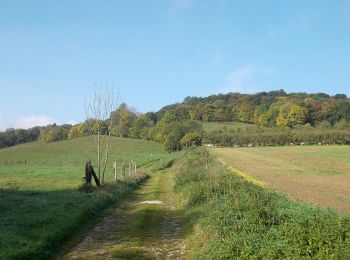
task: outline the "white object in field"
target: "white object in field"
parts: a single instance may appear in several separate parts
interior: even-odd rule
[[[163,201],[157,200],[150,200],[148,201],[143,201],[139,203],[142,204],[147,204],[160,205],[164,203]]]
[[[116,182],[117,179],[117,164],[115,159],[113,163],[114,173],[114,178]]]

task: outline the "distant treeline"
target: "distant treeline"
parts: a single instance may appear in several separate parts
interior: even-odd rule
[[[201,145],[203,133],[201,124],[192,120],[178,120],[172,113],[166,113],[159,119],[155,113],[150,113],[139,115],[134,112],[124,104],[121,104],[117,110],[110,114],[110,118],[105,121],[98,121],[94,119],[89,119],[80,124],[74,125],[58,125],[54,124],[43,127],[37,127],[26,130],[20,129],[9,129],[4,132],[0,132],[0,148],[7,147],[27,142],[39,140],[44,143],[48,143],[57,141],[77,138],[96,134],[96,129],[102,129],[102,135],[107,135],[109,121],[113,120],[114,127],[111,133],[112,136],[125,137],[140,139],[153,140],[164,144],[166,150],[171,151],[176,151],[181,150],[183,146]]]
[[[72,126],[73,125],[63,125],[59,126],[55,124],[42,127],[35,127],[27,129],[16,129],[10,128],[3,132],[0,132],[0,148],[9,147],[15,145],[33,141],[39,140],[43,142],[52,142],[62,140],[66,140],[68,137],[68,133]]]
[[[297,128],[292,129],[290,128],[249,128],[242,130],[215,130],[205,135],[205,142],[213,145],[234,147],[249,146],[272,146],[289,145],[312,144],[350,144],[350,128],[348,123],[344,121],[339,123],[335,126],[326,128],[322,127],[314,127],[307,125]]]
[[[0,132],[0,148],[7,147],[27,142],[29,142],[38,140],[40,133],[40,127],[36,127],[25,130],[26,129],[14,129],[12,128],[8,129],[4,132]]]
[[[139,115],[125,104],[121,104],[117,110],[111,113],[110,118],[102,122],[93,119],[89,119],[75,126],[67,125],[56,126],[56,124],[43,127],[36,127],[28,130],[16,129],[10,129],[0,134],[0,148],[35,140],[50,142],[75,138],[95,134],[96,125],[105,125],[106,131],[101,134],[107,134],[108,124],[112,119],[114,127],[110,135],[124,137],[152,140],[162,143],[168,151],[180,150],[185,146],[201,145],[204,137],[206,142],[223,145],[245,145],[252,144],[277,145],[296,142],[315,143],[337,143],[348,144],[348,123],[350,119],[350,100],[345,94],[339,94],[332,96],[322,93],[315,94],[297,93],[288,93],[281,90],[254,94],[245,94],[233,93],[214,95],[205,98],[195,97],[188,97],[181,103],[171,105],[164,107],[157,112],[151,112]],[[259,127],[254,130],[235,132],[215,132],[207,133],[205,137],[201,122],[231,122],[235,121],[252,123]]]

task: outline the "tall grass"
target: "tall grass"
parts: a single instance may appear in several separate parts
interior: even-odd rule
[[[204,162],[203,153],[195,152],[194,154],[176,165],[175,191],[182,193],[187,200],[187,207],[190,212],[197,212],[192,219],[194,230],[192,239],[194,256],[213,259],[243,258],[243,259],[282,258],[293,259],[297,258],[348,259],[350,255],[350,218],[343,217],[330,210],[317,208],[301,203],[289,200],[282,195],[262,188],[246,181],[240,177],[233,174],[212,158],[208,168]]]

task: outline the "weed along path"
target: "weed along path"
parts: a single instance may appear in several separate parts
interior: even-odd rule
[[[65,255],[65,259],[185,259],[186,251],[186,247],[182,235],[182,221],[180,210],[175,207],[173,203],[173,199],[171,177],[171,173],[163,171],[152,174],[148,181],[137,190],[133,194],[110,213],[99,221],[97,225],[85,235],[83,239]]]

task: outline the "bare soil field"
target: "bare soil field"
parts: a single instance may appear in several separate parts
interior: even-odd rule
[[[210,150],[224,162],[232,167],[232,169],[249,176],[253,179],[260,183],[267,183],[268,186],[286,194],[294,199],[310,202],[319,206],[328,207],[332,208],[343,214],[350,214],[350,146],[309,146],[297,147],[265,147],[243,148],[214,148]]]

